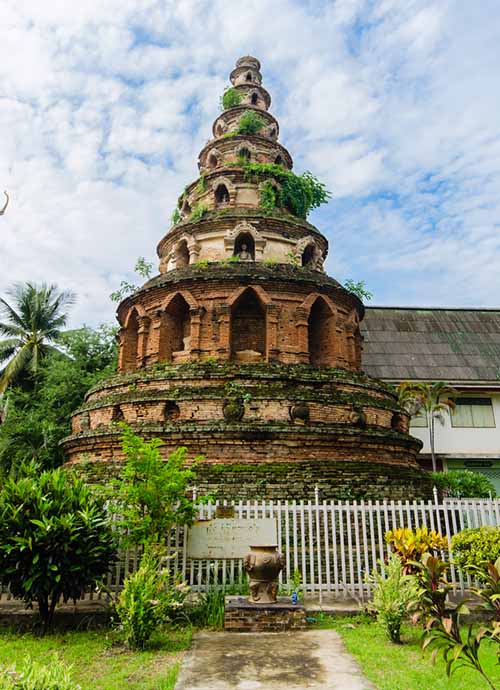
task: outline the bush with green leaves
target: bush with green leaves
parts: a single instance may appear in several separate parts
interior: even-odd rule
[[[454,562],[462,569],[473,567],[484,568],[486,573],[486,563],[490,562],[494,563],[500,556],[500,528],[489,526],[484,526],[479,528],[473,528],[464,530],[456,534],[452,537],[451,544]]]
[[[147,441],[134,433],[131,428],[123,423],[118,424],[122,431],[122,447],[125,457],[125,462],[119,479],[111,482],[108,491],[110,501],[118,515],[116,523],[121,532],[124,546],[142,546],[152,543],[163,543],[173,526],[191,524],[194,519],[196,512],[193,502],[187,495],[190,483],[194,480],[195,472],[185,466],[187,451],[186,447],[179,447],[164,460],[159,450],[164,441],[157,438]]]
[[[7,669],[0,669],[0,690],[81,690],[81,686],[75,683],[71,678],[70,669],[61,662],[55,654],[49,664],[42,664],[28,657],[20,668],[15,667]]]
[[[246,110],[240,119],[236,130],[236,134],[241,135],[255,135],[263,129],[266,123],[260,115],[252,110]]]
[[[264,180],[273,179],[280,183],[279,187],[275,186],[272,190],[270,185],[263,184],[261,191],[261,202],[267,210],[272,210],[273,198],[275,207],[284,207],[291,213],[301,218],[305,219],[310,211],[327,202],[331,196],[324,184],[317,180],[311,173],[306,171],[299,176],[278,164],[256,163],[241,162],[248,180]]]
[[[59,469],[45,471],[40,474],[35,466],[31,466],[25,475],[18,478],[7,477],[0,491],[0,581],[9,587],[13,596],[24,601],[29,608],[36,601],[45,631],[51,624],[58,601],[78,600],[89,588],[98,586],[114,561],[116,546],[114,536],[102,501],[83,481]]]
[[[229,87],[225,89],[223,96],[221,96],[220,101],[221,109],[226,110],[237,106],[241,104],[243,97],[237,89],[233,87]]]
[[[374,587],[373,598],[368,607],[376,613],[378,621],[382,626],[391,641],[395,643],[401,643],[401,625],[415,607],[418,600],[418,593],[419,589],[417,579],[412,575],[404,575],[401,560],[393,553],[384,567],[384,572],[374,571],[368,580]]]
[[[433,472],[431,476],[434,483],[440,492],[444,492],[450,497],[463,498],[483,498],[496,497],[496,491],[494,486],[486,476],[478,472],[474,472],[469,470],[453,470],[446,472]]]
[[[119,595],[115,609],[120,622],[120,627],[126,643],[133,649],[143,649],[155,630],[170,621],[173,616],[182,606],[190,588],[184,582],[173,582],[168,569],[168,561],[157,548],[149,546],[144,552],[138,569],[126,578],[123,588]]]

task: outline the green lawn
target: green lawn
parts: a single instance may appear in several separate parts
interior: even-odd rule
[[[0,665],[9,667],[16,662],[19,666],[27,655],[42,663],[49,663],[54,652],[63,661],[73,667],[71,676],[85,690],[172,690],[178,673],[182,651],[189,646],[191,639],[191,629],[185,629],[162,633],[152,640],[148,650],[140,652],[132,652],[114,644],[107,631],[75,632],[60,633],[39,637],[32,634],[15,634],[5,631],[0,631]]]
[[[434,667],[431,662],[429,653],[423,655],[419,643],[422,629],[406,625],[403,630],[403,645],[396,645],[387,640],[379,624],[364,617],[352,618],[325,618],[316,623],[319,627],[335,628],[344,639],[347,650],[357,658],[365,674],[376,686],[380,690],[485,690],[488,686],[477,672],[462,668],[456,671],[450,680],[446,677],[443,660],[437,661]],[[485,642],[482,659],[486,673],[500,690],[500,667],[496,662],[496,651],[499,647]]]

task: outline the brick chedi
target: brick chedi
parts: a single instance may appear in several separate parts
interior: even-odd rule
[[[64,441],[69,466],[98,481],[116,472],[122,457],[118,421],[124,421],[144,437],[162,437],[165,455],[178,446],[188,446],[189,456],[204,455],[198,466],[198,488],[224,498],[308,498],[318,484],[322,498],[406,498],[427,496],[430,483],[415,461],[421,443],[408,434],[408,418],[390,387],[361,373],[362,340],[359,325],[365,311],[359,299],[323,272],[328,240],[306,220],[308,207],[303,178],[291,174],[293,163],[289,152],[278,142],[279,125],[269,111],[271,98],[261,84],[260,62],[250,56],[239,59],[231,75],[232,86],[223,99],[225,107],[213,124],[213,137],[199,154],[199,178],[187,186],[178,203],[173,226],[157,245],[161,273],[120,303],[118,310],[120,354],[118,374],[93,388],[72,418],[72,435]]]

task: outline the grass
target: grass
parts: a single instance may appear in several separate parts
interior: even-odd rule
[[[115,644],[111,635],[105,631],[65,632],[39,637],[31,633],[19,634],[7,631],[0,631],[0,666],[10,667],[14,664],[21,665],[24,659],[29,656],[44,664],[55,653],[64,663],[73,667],[71,674],[74,680],[81,685],[82,690],[165,690],[173,690],[179,669],[182,652],[189,646],[191,639],[191,628],[185,628],[158,633],[154,638],[146,651],[133,652]]]
[[[397,645],[390,642],[379,625],[369,617],[341,618],[322,617],[318,618],[315,627],[336,629],[340,634],[348,651],[356,657],[368,679],[380,690],[485,690],[486,684],[478,673],[466,668],[459,668],[449,680],[446,675],[444,662],[439,658],[434,667],[431,662],[429,653],[423,655],[419,642],[421,634],[421,628],[407,625],[403,627],[402,644]],[[500,690],[500,667],[497,663],[496,654],[499,645],[484,642],[484,651],[481,657],[486,673]]]

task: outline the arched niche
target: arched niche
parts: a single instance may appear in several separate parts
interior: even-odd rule
[[[230,194],[226,185],[222,183],[219,183],[216,188],[214,194],[215,205],[218,206],[230,203]]]
[[[210,169],[214,169],[218,167],[219,161],[219,155],[213,151],[208,155],[207,163],[207,167]]]
[[[304,249],[301,256],[301,263],[302,267],[307,267],[311,268],[315,267],[315,261],[316,257],[315,246],[314,244],[308,244]]]
[[[282,166],[284,166],[284,161],[281,155],[277,155],[275,159],[274,160],[274,164]]]
[[[177,356],[190,351],[191,347],[191,325],[190,306],[182,294],[178,293],[174,297],[167,305],[162,315],[160,325],[159,352],[159,361],[176,361]]]
[[[251,95],[250,100],[251,105],[256,106],[258,105],[259,101],[259,96],[257,92],[253,92]]]
[[[251,152],[249,148],[245,147],[241,147],[238,151],[238,158],[240,158],[248,162],[250,162],[251,158]]]
[[[181,268],[189,265],[190,261],[190,254],[187,242],[187,240],[183,239],[177,245],[175,251],[175,260],[176,268]]]
[[[122,339],[121,368],[125,371],[130,371],[137,368],[139,317],[135,308],[129,315],[124,328]]]
[[[253,77],[252,78],[252,74],[251,72],[247,72],[246,77],[245,76],[246,81],[252,81]]]
[[[266,329],[266,307],[262,303],[257,294],[252,288],[246,288],[231,306],[231,333],[230,338],[231,358],[240,361],[266,361]]]
[[[235,239],[234,246],[233,255],[240,257],[240,260],[247,261],[255,261],[255,242],[253,236],[248,232],[240,232]]]
[[[316,367],[333,366],[335,359],[335,313],[325,299],[320,296],[318,296],[310,308],[308,320],[308,347],[310,364]]]

